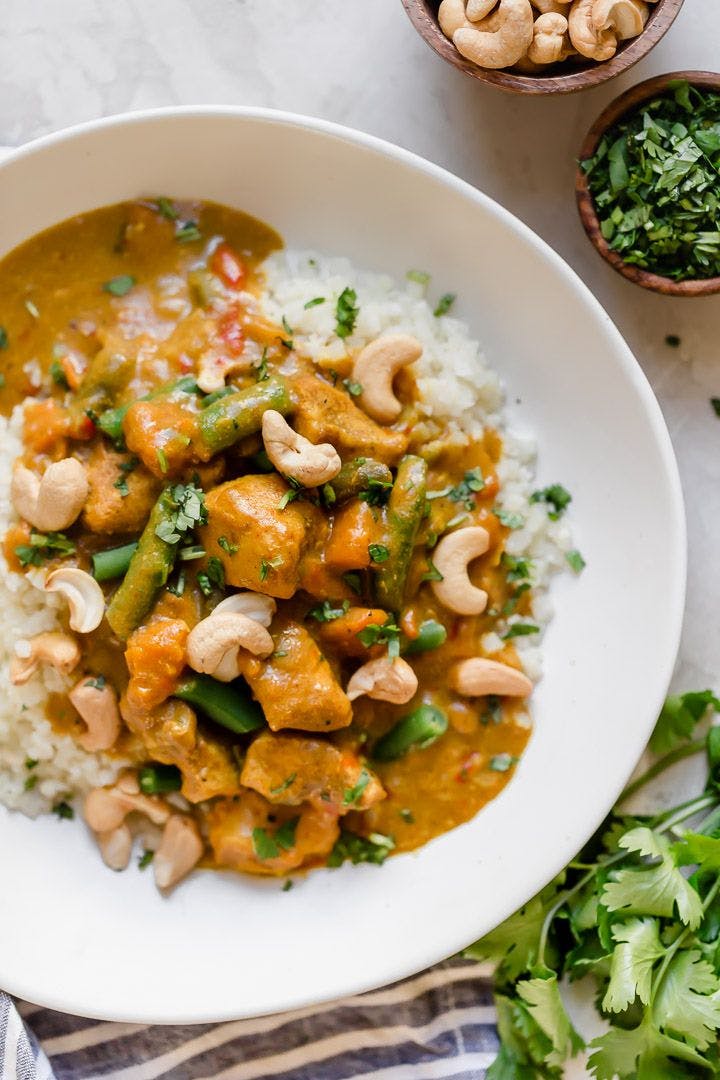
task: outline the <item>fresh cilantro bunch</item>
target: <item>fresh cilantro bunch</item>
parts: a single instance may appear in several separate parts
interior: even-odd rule
[[[690,86],[686,81],[676,81],[661,95],[639,107],[608,130],[593,157],[582,162],[596,206],[604,239],[625,261],[678,281],[712,277],[720,274],[720,95]]]
[[[529,1080],[562,1077],[562,1064],[584,1046],[567,1013],[560,992],[560,981],[592,976],[597,984],[597,1008],[609,1025],[609,1031],[590,1043],[589,1069],[596,1080],[679,1080],[720,1075],[720,1054],[717,1040],[720,1029],[720,727],[711,727],[706,735],[696,738],[697,726],[710,709],[720,713],[720,699],[705,690],[668,698],[652,737],[651,748],[665,755],[624,791],[619,804],[678,759],[703,751],[708,756],[709,776],[704,793],[686,803],[653,816],[626,816],[617,807],[598,833],[558,877],[502,925],[465,951],[469,957],[496,961],[495,989],[501,1050],[487,1074],[488,1080]]]

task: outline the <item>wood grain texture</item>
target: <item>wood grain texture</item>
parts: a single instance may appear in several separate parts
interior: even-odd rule
[[[575,191],[579,214],[587,235],[600,255],[621,275],[644,288],[666,295],[681,297],[705,296],[720,293],[720,277],[697,279],[679,282],[626,263],[619,254],[612,250],[601,233],[600,224],[586,174],[579,165],[576,171]],[[608,105],[589,130],[579,151],[578,159],[582,161],[593,156],[604,133],[628,112],[664,91],[671,80],[682,79],[697,87],[720,91],[720,74],[706,71],[677,71],[648,79],[627,90]]]
[[[402,0],[403,5],[417,32],[435,52],[459,70],[473,78],[509,92],[535,95],[574,92],[593,87],[605,82],[631,67],[646,55],[668,30],[679,12],[684,0],[660,0],[651,6],[651,13],[643,32],[637,37],[621,44],[615,56],[606,62],[598,63],[588,60],[571,60],[559,65],[552,65],[551,73],[527,75],[507,70],[493,70],[483,69],[462,57],[453,44],[442,34],[437,19],[439,0]]]

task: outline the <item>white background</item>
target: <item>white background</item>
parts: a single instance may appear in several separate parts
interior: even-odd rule
[[[719,687],[717,652],[720,605],[720,420],[712,414],[708,398],[720,395],[720,297],[680,300],[652,296],[615,275],[592,250],[577,220],[573,194],[574,159],[585,131],[605,103],[627,86],[656,73],[686,68],[717,68],[720,51],[720,0],[689,0],[664,40],[632,71],[601,88],[569,97],[519,98],[479,84],[451,68],[425,46],[411,26],[398,0],[104,0],[4,0],[0,33],[0,144],[15,145],[48,131],[102,115],[160,105],[202,103],[253,104],[293,110],[337,121],[388,139],[445,166],[498,200],[531,226],[572,264],[601,300],[626,337],[660,399],[678,455],[688,511],[690,544],[690,578],[684,637],[675,681],[678,688]],[[677,797],[680,778],[668,780],[661,795]],[[682,338],[679,350],[664,345],[667,333]]]

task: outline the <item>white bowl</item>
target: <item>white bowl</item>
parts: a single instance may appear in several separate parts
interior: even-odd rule
[[[556,581],[556,616],[545,641],[545,676],[534,697],[535,731],[515,777],[503,793],[473,820],[412,854],[392,858],[382,869],[365,866],[315,872],[284,894],[277,883],[201,871],[165,900],[136,868],[115,876],[103,866],[82,825],[1,814],[0,987],[37,1003],[94,1017],[145,1022],[203,1022],[272,1012],[349,994],[402,978],[453,953],[496,925],[557,873],[602,821],[640,755],[666,691],[678,645],[685,585],[685,528],[677,467],[661,413],[643,374],[614,325],[578,277],[543,241],[496,203],[442,169],[377,139],[320,121],[257,109],[206,107],[123,116],[52,135],[16,152],[0,166],[0,252],[80,211],[146,193],[204,197],[236,206],[272,223],[289,243],[347,255],[364,267],[403,276],[410,266],[430,270],[439,289],[457,292],[458,306],[506,382],[512,415],[539,437],[542,483],[561,481],[574,494],[570,522],[588,566],[582,576]]]

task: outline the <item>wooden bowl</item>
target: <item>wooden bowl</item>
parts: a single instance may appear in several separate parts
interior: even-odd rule
[[[480,68],[463,57],[441,31],[436,17],[440,0],[402,0],[403,5],[417,32],[435,52],[459,70],[476,79],[503,90],[516,93],[537,94],[569,93],[597,86],[627,70],[649,53],[670,27],[682,7],[683,0],[660,0],[652,5],[647,24],[639,36],[621,44],[613,58],[604,62],[585,60],[581,63],[571,61],[551,66],[552,70],[547,74],[522,74],[507,70],[492,70]]]
[[[582,223],[589,238],[601,256],[621,275],[644,288],[666,295],[684,297],[708,295],[720,292],[720,277],[687,280],[678,282],[670,278],[655,274],[625,262],[621,255],[611,249],[601,232],[600,224],[586,173],[578,165],[575,185],[577,205]],[[685,80],[695,86],[720,92],[720,74],[706,71],[678,71],[650,78],[627,90],[607,106],[588,131],[579,153],[580,162],[593,156],[604,133],[625,114],[665,90],[670,81]]]

